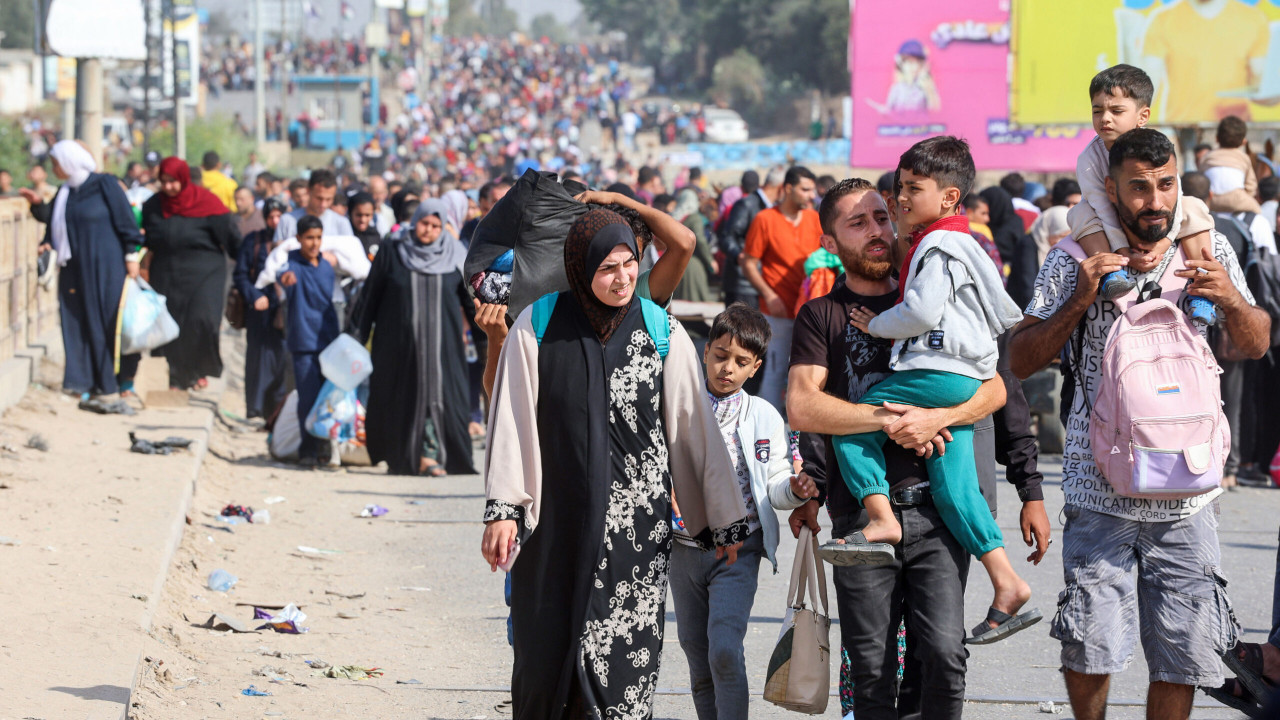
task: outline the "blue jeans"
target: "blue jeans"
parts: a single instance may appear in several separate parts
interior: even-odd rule
[[[703,551],[677,542],[673,543],[671,560],[670,585],[674,602],[679,642],[687,657],[693,698],[699,720],[735,719],[748,717],[749,692],[743,644],[758,582],[758,570],[763,553],[763,531],[757,530],[749,535],[738,552],[737,561],[731,566],[727,565],[727,556],[717,560],[715,551]]]
[[[511,576],[509,572],[505,574],[504,593],[506,606],[509,608],[508,612],[508,616],[506,620],[508,644],[513,647],[513,632],[512,619],[510,610],[512,598]]]

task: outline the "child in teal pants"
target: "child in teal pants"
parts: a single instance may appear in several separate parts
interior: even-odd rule
[[[850,312],[850,324],[874,337],[894,339],[889,377],[872,387],[857,403],[876,407],[891,403],[923,408],[948,408],[964,404],[975,396],[983,381],[996,377],[997,337],[1016,325],[1023,315],[1004,290],[1000,271],[972,237],[960,203],[973,184],[975,167],[966,142],[955,137],[941,136],[922,140],[902,155],[898,168],[898,221],[902,227],[923,228],[912,234],[900,271],[900,295],[898,303],[878,316],[861,307]],[[1005,551],[1002,535],[978,489],[970,425],[949,428],[952,438],[942,453],[927,458],[932,503],[949,530],[965,549],[982,560],[996,592],[986,618],[964,642],[975,644],[996,642],[1040,620],[1038,610],[1019,613],[1032,594],[1028,585],[1014,571]],[[892,545],[902,541],[902,528],[890,503],[883,446],[889,439],[884,431],[833,437],[833,446],[842,478],[867,512],[868,524],[849,537],[827,543],[818,554],[835,564],[878,564],[893,561]],[[849,247],[839,250],[855,254],[867,248]]]
[[[978,487],[973,449],[973,425],[949,427],[953,440],[946,445],[946,454],[933,453],[926,461],[933,503],[951,533],[968,552],[978,558],[1004,545],[1002,535]],[[873,387],[859,400],[859,404],[879,406],[886,402],[925,408],[939,408],[960,405],[972,398],[981,384],[979,380],[950,372],[925,370],[910,370],[896,373]],[[861,501],[873,494],[888,495],[884,447],[889,438],[882,430],[877,432],[833,437],[833,443],[841,473],[855,498]]]

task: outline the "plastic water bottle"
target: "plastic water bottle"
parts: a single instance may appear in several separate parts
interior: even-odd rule
[[[207,583],[208,589],[219,592],[227,592],[238,582],[238,578],[222,569],[217,569],[210,574]]]
[[[321,352],[319,358],[322,374],[336,386],[346,391],[354,390],[372,373],[372,363],[368,351],[352,336],[344,333],[339,335],[334,341]]]

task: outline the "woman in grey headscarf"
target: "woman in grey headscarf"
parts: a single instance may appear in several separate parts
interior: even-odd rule
[[[468,379],[464,340],[464,316],[470,322],[475,312],[461,272],[466,252],[458,239],[445,229],[447,209],[440,199],[426,199],[418,206],[409,225],[410,234],[403,240],[385,242],[374,259],[371,270],[353,310],[350,332],[363,344],[372,335],[372,371],[366,421],[367,446],[373,462],[387,461],[390,474],[474,474],[471,439],[468,429]]]
[[[470,201],[465,192],[456,189],[445,192],[439,200],[443,202],[445,211],[444,220],[454,237],[461,237],[461,230],[467,219],[470,205]]]

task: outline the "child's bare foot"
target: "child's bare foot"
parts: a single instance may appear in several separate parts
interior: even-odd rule
[[[862,531],[867,542],[873,543],[877,542],[895,545],[902,541],[902,529],[900,524],[891,513],[888,517],[872,518]]]
[[[1019,577],[1013,576],[1016,581],[1007,585],[1003,584],[995,588],[995,596],[991,605],[994,609],[1015,617],[1031,598],[1032,593],[1028,584]],[[988,619],[987,623],[992,629],[999,625]]]
[[[902,528],[894,514],[892,505],[886,494],[874,493],[861,498],[868,517],[868,523],[861,531],[867,543],[886,543],[894,546],[902,541]]]
[[[980,559],[987,571],[994,588],[994,599],[983,621],[973,628],[972,635],[965,640],[965,644],[988,644],[1002,640],[1041,621],[1042,615],[1038,609],[1023,611],[1032,594],[1029,585],[1017,575],[1010,564],[1004,548],[999,547],[984,554]]]

